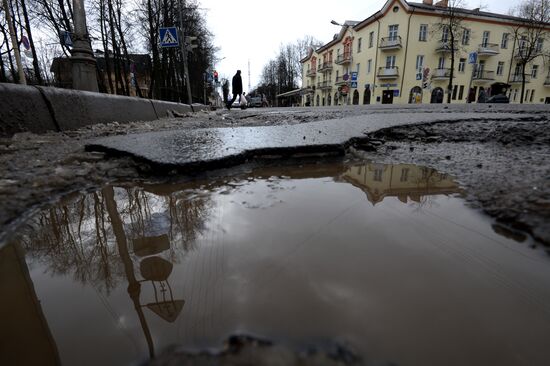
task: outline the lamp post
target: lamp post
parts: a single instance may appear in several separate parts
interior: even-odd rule
[[[90,39],[87,29],[86,22],[86,17],[84,5],[84,0],[73,0],[73,11],[74,35],[73,46],[71,53],[73,89],[98,92],[98,87],[96,67],[96,61],[91,48]]]

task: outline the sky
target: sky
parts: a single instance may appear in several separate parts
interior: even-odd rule
[[[330,41],[333,35],[339,31],[339,27],[330,24],[331,19],[341,23],[347,20],[363,20],[382,8],[386,0],[278,0],[274,2],[263,0],[242,0],[238,1],[214,0],[199,0],[207,21],[209,28],[214,35],[214,44],[220,48],[218,55],[219,60],[214,67],[221,77],[231,78],[238,69],[242,70],[243,84],[245,91],[249,91],[248,64],[250,60],[250,83],[253,89],[258,82],[263,66],[277,55],[280,45],[291,43],[309,34],[324,42]],[[482,6],[486,11],[507,14],[510,8],[516,7],[521,0],[465,0],[466,7],[471,9]]]

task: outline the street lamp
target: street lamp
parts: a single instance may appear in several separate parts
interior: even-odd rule
[[[74,35],[73,46],[71,53],[73,89],[98,92],[98,87],[96,67],[96,61],[94,57],[90,42],[90,38],[87,30],[84,4],[84,0],[73,0],[73,11]]]

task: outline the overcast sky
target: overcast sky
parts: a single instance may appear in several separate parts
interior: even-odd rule
[[[363,20],[384,6],[385,0],[279,0],[274,2],[262,0],[242,0],[238,1],[214,0],[199,0],[204,10],[209,28],[214,34],[216,46],[220,47],[219,58],[225,58],[214,65],[221,76],[232,77],[237,69],[241,69],[243,74],[243,88],[248,92],[248,60],[250,60],[251,85],[253,89],[259,79],[262,68],[269,60],[275,57],[280,45],[292,42],[307,35],[311,35],[327,43],[340,28],[329,23],[333,19],[339,22],[347,20]],[[510,8],[515,7],[521,0],[465,0],[468,8],[484,6],[487,11],[506,14]]]

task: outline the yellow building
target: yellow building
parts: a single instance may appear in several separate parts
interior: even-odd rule
[[[303,69],[303,87],[302,105],[322,106],[326,105],[392,103],[447,103],[449,76],[451,62],[448,35],[437,27],[446,11],[447,0],[441,1],[434,5],[432,0],[425,0],[421,3],[410,3],[403,0],[388,0],[382,9],[363,21],[347,21],[333,40],[315,50],[311,50],[307,57],[301,60]],[[455,43],[458,47],[455,57],[453,88],[450,92],[452,103],[465,103],[505,92],[511,103],[520,103],[521,96],[522,76],[518,64],[518,45],[513,36],[513,30],[521,21],[515,17],[484,12],[475,9],[460,11],[463,29]],[[526,66],[524,103],[550,103],[550,80],[548,67],[545,63],[543,57],[539,56]],[[540,47],[548,47],[541,38]]]

